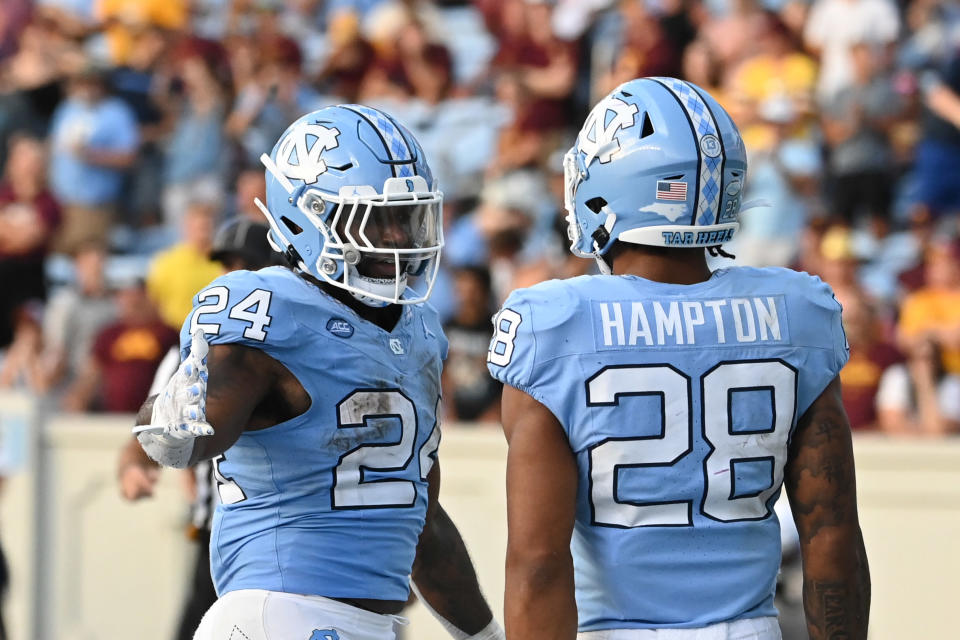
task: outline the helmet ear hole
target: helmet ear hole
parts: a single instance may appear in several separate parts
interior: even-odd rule
[[[599,214],[602,209],[607,205],[607,201],[601,197],[594,197],[584,203],[586,207],[596,214]]]
[[[302,233],[303,229],[298,225],[286,216],[282,216],[281,221],[294,235],[298,235]]]
[[[643,122],[641,130],[640,139],[642,139],[654,134],[654,129],[651,121],[649,117],[648,113],[645,112],[643,116]]]

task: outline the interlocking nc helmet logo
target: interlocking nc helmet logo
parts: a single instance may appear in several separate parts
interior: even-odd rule
[[[595,156],[602,163],[608,163],[616,153],[620,151],[620,145],[616,138],[617,131],[631,128],[635,125],[638,108],[636,104],[628,104],[618,98],[609,96],[595,106],[588,117],[578,137],[578,149],[586,155],[584,165],[588,166]]]
[[[402,344],[400,340],[396,338],[392,338],[389,342],[390,347],[393,353],[397,355],[401,355],[405,352]]]
[[[288,178],[302,181],[308,184],[314,183],[327,169],[326,161],[320,155],[325,151],[339,147],[337,138],[340,133],[336,128],[329,128],[319,125],[303,123],[291,131],[281,142],[277,153],[276,164],[280,171]]]

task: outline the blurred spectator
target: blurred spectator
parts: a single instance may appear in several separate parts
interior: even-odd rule
[[[825,282],[831,286],[838,301],[843,305],[849,300],[866,296],[859,282],[858,271],[860,264],[860,257],[856,251],[852,232],[846,227],[834,226],[827,230],[820,243],[820,254],[818,274]]]
[[[909,221],[909,226],[903,233],[906,241],[908,257],[897,273],[898,282],[903,290],[908,293],[915,291],[923,287],[925,283],[925,271],[924,258],[928,251],[930,245],[936,234],[935,222],[928,209],[922,207],[911,210]]]
[[[22,136],[13,139],[4,177],[0,184],[0,349],[10,345],[0,373],[0,385],[11,384],[21,379],[32,385],[37,383],[36,356],[40,348],[39,317],[46,294],[44,264],[51,239],[60,221],[60,209],[46,187],[46,155],[43,143],[35,138]]]
[[[18,50],[0,64],[0,168],[2,168],[11,136],[23,131],[38,136],[46,135],[50,119],[62,96],[61,80],[64,75],[82,67],[86,62],[78,43],[66,35],[58,23],[39,11],[35,11],[27,24],[20,33]]]
[[[546,149],[546,134],[542,128],[536,103],[530,92],[520,80],[518,74],[511,72],[502,72],[496,80],[496,96],[499,102],[510,108],[511,118],[498,132],[496,151],[486,170],[487,178],[493,178],[509,171],[536,166],[541,163]]]
[[[16,51],[20,33],[29,21],[32,7],[28,0],[8,0],[4,5],[4,11],[0,13],[0,60],[5,59]]]
[[[230,54],[237,94],[233,109],[226,121],[226,132],[240,143],[244,156],[242,161],[247,164],[257,164],[261,154],[269,150],[291,122],[304,113],[318,107],[319,96],[301,76],[302,55],[296,42],[280,35],[267,40],[238,42]]]
[[[358,102],[361,85],[367,70],[373,63],[374,53],[373,48],[361,35],[358,16],[354,12],[344,11],[336,14],[331,20],[328,33],[330,51],[325,63],[318,73],[316,79],[321,91],[349,103]]]
[[[164,163],[163,214],[165,226],[175,230],[180,228],[185,210],[190,202],[200,200],[210,203],[221,204],[224,198],[224,176],[230,164],[227,142],[221,125],[226,117],[228,97],[218,67],[225,67],[225,54],[217,44],[205,41],[195,40],[182,46],[176,59],[177,76],[182,86],[182,99],[172,107],[172,130],[166,143]]]
[[[504,71],[514,73],[520,85],[531,97],[530,111],[537,114],[536,125],[545,132],[557,131],[566,124],[569,118],[567,101],[573,89],[576,77],[576,47],[555,37],[551,27],[551,6],[544,2],[517,0],[504,0],[489,17],[489,24],[493,25],[492,32],[499,42],[499,50],[491,63],[492,71]]]
[[[686,47],[683,54],[682,61],[683,78],[703,88],[729,111],[733,106],[727,94],[727,88],[723,85],[722,68],[710,47],[704,40],[696,40]]]
[[[619,8],[622,19],[622,27],[619,44],[611,68],[598,78],[594,90],[595,94],[604,95],[626,81],[642,76],[677,76],[680,70],[680,53],[668,37],[657,16],[651,13],[644,2],[635,0],[620,1]]]
[[[43,389],[58,392],[73,383],[91,356],[94,340],[99,331],[116,318],[116,307],[106,283],[104,271],[106,252],[103,246],[95,244],[81,246],[74,257],[74,280],[71,285],[62,287],[53,294],[45,311],[43,321],[44,350],[40,361],[42,374],[41,385]]]
[[[830,147],[830,168],[833,180],[833,211],[843,223],[852,224],[862,209],[872,218],[876,235],[885,236],[889,219],[894,177],[891,168],[893,157],[888,133],[902,113],[901,102],[890,77],[877,68],[878,55],[874,47],[865,43],[857,43],[850,48],[850,56],[853,67],[853,79],[825,100],[823,115],[824,136]]]
[[[270,227],[264,222],[252,221],[246,218],[238,217],[227,221],[218,228],[211,245],[209,256],[211,260],[221,264],[222,271],[227,272],[244,269],[255,270],[284,263],[282,256],[273,250],[266,239]]]
[[[777,134],[774,127],[764,119],[764,115],[774,109],[788,113],[785,124],[789,138],[799,135],[810,137],[805,125],[810,125],[810,116],[813,112],[814,87],[817,75],[817,65],[809,56],[799,51],[787,26],[774,13],[765,13],[757,20],[761,26],[756,43],[756,53],[737,66],[730,79],[731,102],[735,105],[735,115],[748,149],[752,152],[771,149],[775,145]]]
[[[64,223],[55,243],[56,251],[70,253],[86,241],[107,243],[119,202],[125,173],[135,160],[139,140],[137,124],[132,110],[121,100],[107,95],[104,70],[89,67],[69,80],[68,97],[56,109],[51,127],[51,147],[50,170],[51,188],[63,207]]]
[[[960,50],[956,50],[940,73],[929,69],[921,75],[921,86],[924,108],[921,122],[922,132],[915,154],[915,206],[928,210],[932,215],[957,214],[960,210]]]
[[[925,340],[914,347],[907,363],[896,365],[887,370],[880,383],[877,399],[877,410],[880,428],[888,433],[899,435],[943,436],[960,433],[960,375],[948,374],[944,371],[942,358],[936,343],[931,340]]]
[[[265,220],[263,215],[253,202],[258,199],[262,202],[266,201],[266,188],[265,175],[262,166],[243,168],[239,173],[236,180],[235,192],[228,206],[227,218],[242,217],[254,222],[263,223]]]
[[[553,231],[554,211],[548,186],[539,172],[518,171],[486,181],[478,210],[457,220],[451,228],[448,244],[448,261],[455,265],[487,265],[491,273],[495,304],[499,305],[514,288],[531,284],[552,276],[551,262],[557,255],[556,238]]]
[[[95,339],[92,355],[87,361],[82,372],[63,395],[62,406],[67,411],[96,411],[134,413],[138,410],[150,387],[156,368],[169,349],[178,343],[178,332],[160,321],[141,280],[121,285],[114,294],[117,311],[117,320],[100,330]]]
[[[154,26],[176,31],[185,25],[189,3],[185,0],[96,0],[97,17],[106,27],[106,35],[110,57],[114,65],[122,65],[127,63],[135,50],[140,44],[137,37],[142,29],[149,26]]]
[[[878,428],[877,417],[877,392],[890,367],[901,361],[902,357],[893,345],[883,338],[883,328],[872,305],[864,297],[848,297],[845,302],[842,315],[845,334],[850,347],[850,359],[841,371],[842,399],[853,430],[873,430]]]
[[[494,311],[490,273],[484,266],[455,268],[453,274],[457,311],[451,321],[445,325],[444,331],[449,341],[449,353],[443,371],[443,382],[446,414],[449,421],[495,421],[498,417],[501,384],[487,375],[486,360],[492,331],[490,317]]]
[[[910,359],[926,356],[930,348],[928,343],[932,343],[942,354],[943,368],[947,374],[960,374],[960,242],[940,239],[930,245],[925,256],[925,284],[922,288],[907,296],[902,305],[898,330],[898,343]]]
[[[823,239],[830,228],[829,221],[823,216],[815,216],[808,221],[807,226],[802,230],[799,240],[797,258],[790,268],[816,275],[821,275],[823,259],[821,249],[823,245]]]
[[[213,238],[217,211],[215,207],[207,203],[198,201],[187,205],[182,223],[182,239],[180,243],[157,254],[150,265],[146,284],[149,297],[158,310],[161,318],[168,327],[179,331],[192,306],[193,296],[222,273],[222,266],[208,257]]]
[[[899,33],[900,21],[896,6],[889,0],[814,0],[804,32],[805,43],[809,50],[819,57],[821,69],[818,85],[818,96],[821,101],[828,102],[842,89],[852,83],[855,75],[851,49],[858,43],[867,43],[877,46],[878,50],[885,52],[893,45]]]
[[[138,228],[157,224],[161,216],[163,161],[161,147],[166,131],[165,103],[172,99],[170,81],[172,77],[167,72],[170,35],[158,27],[145,24],[136,28],[133,33],[137,43],[129,55],[125,64],[112,70],[109,82],[114,94],[128,104],[137,120],[141,142],[136,159],[130,171],[123,198],[123,219],[129,226]]]
[[[811,218],[821,213],[823,208],[820,198],[821,159],[819,149],[812,143],[801,140],[789,140],[774,148],[771,153],[761,153],[755,158],[751,157],[751,168],[745,200],[759,205],[743,209],[741,216],[741,229],[731,247],[740,264],[755,266],[786,266],[793,263],[801,246],[797,241]]]
[[[730,68],[745,57],[752,46],[761,14],[756,0],[728,0],[723,3],[725,11],[718,11],[716,15],[700,15],[700,37],[704,39],[710,49],[716,56],[721,67]]]
[[[448,95],[452,82],[452,61],[448,50],[441,44],[429,41],[424,27],[408,12],[399,5],[386,3],[370,17],[378,22],[370,30],[375,57],[363,80],[360,95],[362,100],[403,100],[414,98],[429,104],[435,104]]]

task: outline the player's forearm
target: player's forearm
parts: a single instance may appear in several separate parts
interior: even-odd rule
[[[491,622],[493,615],[481,592],[475,571],[464,543],[455,525],[439,504],[435,513],[426,524],[421,538],[412,572],[412,578],[420,595],[435,612],[455,627],[467,634],[475,634],[484,629]]]
[[[855,469],[849,423],[843,407],[839,378],[835,378],[802,417],[795,433],[790,459],[785,474],[785,482],[798,532],[804,564],[804,604],[810,638],[814,640],[836,639],[855,640],[866,638],[870,599],[869,571],[857,514]]]
[[[809,637],[813,640],[861,640],[867,637],[871,590],[869,571],[863,540],[858,527],[853,531],[824,531],[817,535],[821,540],[813,542],[804,549],[804,579],[803,598]]]
[[[574,588],[574,575],[572,559],[568,551],[559,552],[542,557],[534,557],[512,553],[508,550],[506,573],[505,606],[505,625],[508,640],[574,640],[577,633],[577,613]]]

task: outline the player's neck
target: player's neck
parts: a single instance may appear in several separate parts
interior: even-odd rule
[[[617,275],[634,275],[653,281],[671,284],[686,285],[699,283],[710,279],[712,273],[709,268],[703,251],[692,249],[667,249],[656,247],[625,247],[616,251],[612,258],[613,263],[612,272]]]
[[[365,304],[356,298],[348,291],[321,281],[308,274],[302,273],[300,275],[332,297],[350,308],[362,318],[380,327],[388,332],[392,332],[400,318],[402,309],[400,304],[392,304],[382,307],[373,307]]]

